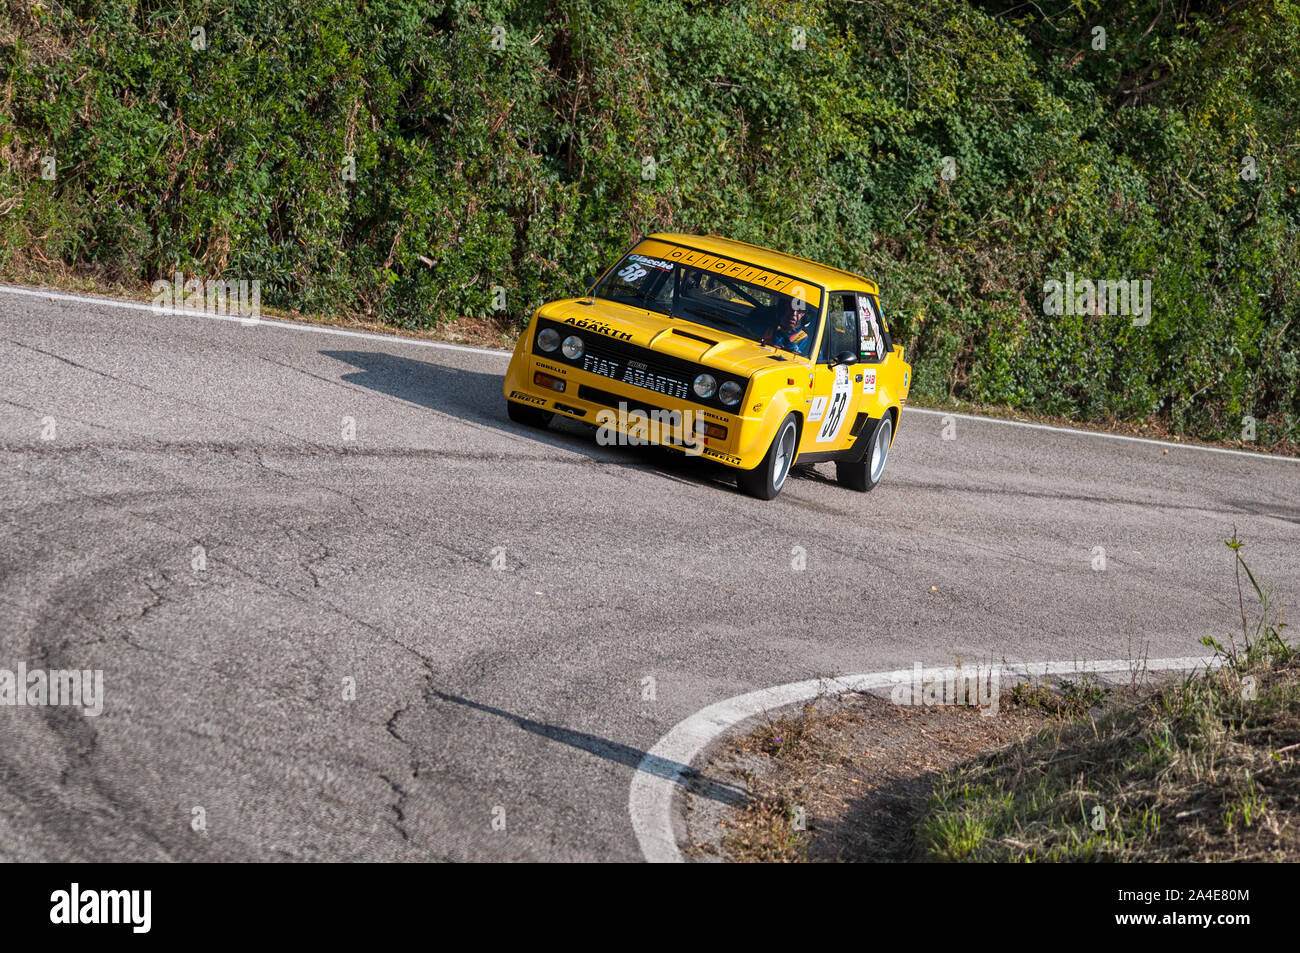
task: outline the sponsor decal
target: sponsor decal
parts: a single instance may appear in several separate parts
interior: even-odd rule
[[[688,386],[685,382],[628,366],[621,379],[623,383],[627,383],[679,398],[686,398],[688,391]]]
[[[551,365],[539,360],[535,362],[538,368],[560,375],[567,376],[567,370],[553,365]]]
[[[637,254],[631,254],[628,259],[657,269],[671,272],[674,267],[673,263],[659,259]]]
[[[546,400],[526,393],[520,392],[516,390],[511,392],[510,398],[516,400],[541,406],[546,406]]]
[[[862,394],[875,394],[877,389],[877,371],[869,369],[864,372],[862,383]]]
[[[808,422],[815,422],[822,419],[827,403],[827,397],[823,396],[819,396],[812,399],[812,404],[808,416]]]
[[[733,466],[740,466],[742,460],[738,457],[734,456],[709,448],[705,448],[702,453],[707,457],[716,459]]]
[[[605,322],[591,319],[569,317],[563,322],[576,328],[596,332],[618,340],[628,341],[632,339],[631,333],[618,330]]]
[[[862,320],[860,324],[860,351],[864,357],[874,362],[880,353],[880,347],[876,333],[875,323],[873,319],[874,311],[871,307],[869,299],[866,295],[858,295],[858,307]]]
[[[625,363],[614,360],[610,360],[589,354],[584,354],[582,370],[627,384],[681,399],[688,398],[689,386],[687,382],[649,371],[644,363],[632,361]]]
[[[710,271],[787,294],[794,294],[811,307],[816,308],[820,306],[821,293],[818,287],[785,275],[781,275],[723,257],[676,246],[664,246],[654,242],[655,248],[667,248],[662,254],[671,261]]]
[[[846,372],[843,376],[837,375],[824,420],[816,438],[816,442],[831,442],[836,438],[847,415],[846,413],[852,388],[851,380]],[[843,369],[842,365],[837,370]]]

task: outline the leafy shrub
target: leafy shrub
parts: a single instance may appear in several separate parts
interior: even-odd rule
[[[117,280],[149,282],[177,269],[204,277],[260,278],[265,303],[306,310],[359,313],[403,327],[424,327],[491,312],[494,286],[505,288],[508,314],[521,322],[540,301],[569,294],[639,235],[656,230],[714,232],[787,250],[878,278],[893,327],[914,363],[916,397],[1002,403],[1080,418],[1160,419],[1193,435],[1237,437],[1249,413],[1263,442],[1300,439],[1296,116],[1300,114],[1300,21],[1290,4],[1205,5],[1054,3],[912,1],[699,3],[688,0],[427,3],[416,0],[196,0],[180,3],[91,0],[63,5],[13,0],[0,17],[0,265],[58,263]],[[1135,327],[1127,315],[1045,315],[1044,281],[1091,277],[1152,280],[1151,324]],[[54,181],[40,177],[43,156],[58,162]],[[1094,49],[1096,27],[1106,29],[1106,50]]]

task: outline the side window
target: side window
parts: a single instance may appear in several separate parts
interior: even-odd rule
[[[819,357],[820,363],[830,363],[835,355],[847,350],[857,353],[859,349],[858,312],[856,297],[853,293],[836,292],[829,295],[826,329]]]
[[[864,363],[880,363],[892,349],[892,342],[889,338],[880,314],[878,302],[874,296],[859,294],[857,300],[862,319],[860,324],[861,330],[859,348]]]

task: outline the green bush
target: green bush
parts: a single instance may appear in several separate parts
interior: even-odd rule
[[[915,363],[915,397],[999,403],[1079,418],[1158,419],[1204,437],[1239,437],[1244,414],[1257,417],[1260,441],[1300,440],[1300,323],[1297,319],[1300,15],[1290,2],[1210,5],[951,2],[947,0],[709,3],[680,0],[467,3],[406,0],[239,0],[169,3],[98,0],[60,5],[14,0],[0,16],[0,267],[54,262],[116,280],[148,282],[177,270],[203,277],[259,278],[265,303],[311,311],[357,313],[411,329],[491,314],[493,285],[506,289],[508,315],[521,322],[540,301],[569,294],[639,235],[658,230],[714,232],[787,250],[876,277],[897,336]],[[1152,280],[1151,324],[1135,327],[1126,315],[1045,315],[1044,281],[1082,277]],[[54,181],[40,178],[43,156],[58,162]],[[1097,26],[1106,29],[1106,50],[1093,49]]]

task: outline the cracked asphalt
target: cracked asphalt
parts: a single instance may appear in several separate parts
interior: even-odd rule
[[[1237,528],[1253,571],[1292,605],[1300,582],[1300,464],[957,420],[955,441],[942,440],[940,417],[905,412],[882,487],[864,496],[838,488],[829,467],[800,471],[771,504],[740,496],[721,467],[656,452],[599,448],[590,428],[564,423],[543,434],[509,423],[500,393],[504,356],[210,320],[0,293],[0,669],[103,669],[104,713],[93,718],[67,707],[0,707],[0,860],[638,860],[627,808],[629,783],[645,751],[681,718],[729,696],[798,679],[927,665],[1201,654],[1201,635],[1225,636],[1242,625],[1226,538]]]

